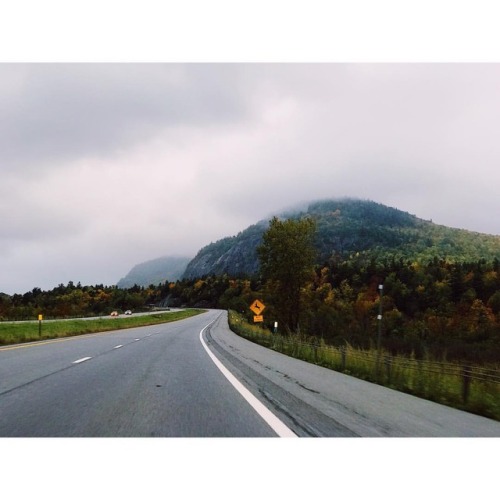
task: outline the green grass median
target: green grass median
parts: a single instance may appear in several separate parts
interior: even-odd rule
[[[181,311],[167,312],[161,312],[149,315],[109,318],[101,318],[42,321],[41,328],[39,322],[10,322],[0,323],[0,345],[8,345],[43,340],[59,338],[138,327],[147,326],[181,320],[203,313],[203,309],[190,309]]]

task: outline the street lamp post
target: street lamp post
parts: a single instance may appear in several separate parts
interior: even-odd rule
[[[377,349],[377,362],[376,369],[377,381],[379,376],[379,372],[381,348],[381,340],[382,318],[382,310],[383,288],[383,284],[379,284],[378,288],[380,293],[379,309],[379,313],[377,317],[378,322],[378,326]]]

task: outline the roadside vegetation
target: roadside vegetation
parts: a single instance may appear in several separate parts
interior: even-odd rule
[[[477,366],[468,364],[437,362],[427,357],[416,359],[415,356],[394,355],[385,350],[355,348],[348,344],[338,347],[329,345],[322,339],[295,334],[282,335],[274,333],[265,327],[249,324],[243,316],[234,311],[229,311],[229,326],[237,334],[249,340],[281,353],[349,375],[442,404],[500,421],[500,364],[485,366]]]
[[[180,311],[155,313],[150,315],[109,318],[98,318],[86,320],[82,319],[43,321],[41,325],[37,322],[0,323],[0,345],[5,345],[66,337],[144,326],[166,323],[183,319],[202,313],[200,308]]]

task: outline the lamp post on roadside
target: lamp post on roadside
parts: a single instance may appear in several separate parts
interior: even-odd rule
[[[377,349],[377,354],[376,375],[378,381],[379,374],[381,342],[382,317],[382,310],[383,288],[383,284],[379,284],[378,288],[380,293],[379,308],[379,313],[377,317],[378,323]]]

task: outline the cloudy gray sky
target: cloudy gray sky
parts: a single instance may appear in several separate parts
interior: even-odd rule
[[[500,235],[500,181],[500,64],[431,63],[215,64],[131,63],[119,64],[0,64],[0,292],[21,294],[37,286],[47,290],[70,280],[84,284],[114,284],[137,263],[168,254],[194,255],[205,244],[236,233],[259,220],[299,202],[322,198],[350,196],[374,200],[444,225]]]

